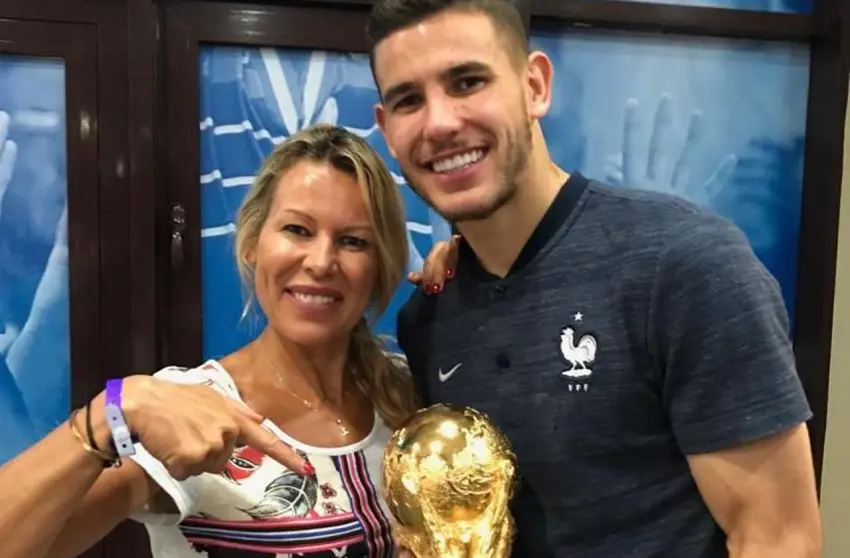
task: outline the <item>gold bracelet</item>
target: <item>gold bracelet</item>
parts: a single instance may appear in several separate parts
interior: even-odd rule
[[[121,461],[120,457],[116,457],[91,446],[85,439],[79,431],[75,423],[76,415],[83,409],[77,408],[71,414],[68,420],[69,426],[74,436],[86,452],[97,457],[102,462],[104,467],[117,467],[121,465]]]

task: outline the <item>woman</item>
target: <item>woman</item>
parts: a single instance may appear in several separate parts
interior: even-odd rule
[[[257,556],[392,556],[394,551],[386,508],[378,491],[381,455],[392,430],[416,408],[413,385],[402,361],[383,352],[370,331],[365,317],[386,307],[403,274],[407,256],[403,210],[397,187],[381,160],[362,139],[340,128],[320,125],[290,136],[265,161],[238,213],[235,248],[240,272],[269,324],[256,340],[220,360],[211,360],[194,369],[166,368],[151,376],[132,376],[106,390],[38,444],[0,469],[0,493],[5,495],[0,517],[0,538],[5,558],[75,557],[129,516],[146,524],[154,558],[215,557],[225,548],[255,552]],[[115,439],[121,445],[120,417],[138,438],[135,455],[116,461]],[[110,427],[104,415],[120,389],[119,419]]]

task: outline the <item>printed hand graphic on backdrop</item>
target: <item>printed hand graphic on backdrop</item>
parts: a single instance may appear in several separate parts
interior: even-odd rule
[[[0,220],[2,220],[2,202],[8,188],[14,170],[17,157],[17,145],[12,141],[7,139],[10,119],[9,114],[0,110]]]
[[[19,330],[9,326],[0,338],[0,354],[5,354],[5,363],[16,381],[32,417],[38,416],[40,410],[56,407],[54,401],[61,400],[67,390],[67,377],[69,346],[69,321],[68,310],[69,296],[68,273],[69,264],[67,238],[67,206],[58,221],[54,236],[54,245],[35,293],[27,321]],[[0,206],[0,221],[2,221],[2,201],[9,188],[17,160],[18,148],[15,142],[8,140],[10,117],[8,113],[0,111]],[[25,219],[33,219],[30,214]]]
[[[0,110],[0,223],[2,219],[3,200],[8,189],[14,170],[17,158],[17,145],[12,141],[7,139],[10,119],[9,114]],[[9,347],[16,337],[18,333],[16,329],[5,323],[5,318],[0,313],[0,355],[5,354]]]
[[[70,348],[69,297],[69,257],[67,225],[67,204],[57,224],[54,245],[35,293],[28,319],[14,343],[10,347],[7,356],[7,365],[16,379],[33,418],[46,423],[45,427],[55,426],[62,416],[45,416],[45,410],[52,409],[53,402],[62,400],[67,390]]]
[[[734,210],[739,217],[743,228],[757,253],[768,253],[777,246],[796,246],[800,217],[800,199],[803,180],[805,137],[801,135],[784,142],[764,136],[751,140],[743,153],[730,181],[734,195],[727,203],[734,204]],[[780,265],[779,261],[767,264]]]
[[[4,437],[0,446],[0,463],[4,462],[31,443],[35,441],[35,431],[24,398],[12,372],[6,361],[6,353],[17,338],[19,331],[4,325],[5,318],[0,314],[0,422],[3,426]],[[10,118],[8,113],[0,110],[0,221],[2,221],[2,203],[11,181],[17,158],[17,145],[8,138],[8,134]]]
[[[605,175],[608,182],[620,186],[645,189],[677,195],[700,205],[709,204],[727,184],[737,163],[737,157],[731,154],[725,157],[705,183],[698,187],[692,185],[691,168],[695,159],[699,155],[698,149],[703,133],[703,115],[698,110],[692,113],[685,142],[677,157],[675,151],[673,131],[672,97],[665,93],[660,100],[654,118],[652,132],[647,146],[638,123],[639,102],[635,99],[630,99],[626,102],[623,135],[623,152],[608,158]],[[641,167],[642,160],[646,161],[645,167]]]

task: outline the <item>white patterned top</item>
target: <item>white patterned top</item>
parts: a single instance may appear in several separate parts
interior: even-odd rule
[[[392,432],[376,414],[372,431],[359,442],[340,448],[313,447],[292,438],[269,421],[263,424],[305,457],[316,470],[316,478],[301,477],[250,447],[237,448],[222,474],[204,474],[179,482],[139,444],[134,459],[175,502],[180,515],[155,513],[146,509],[134,515],[134,519],[144,524],[150,536],[153,558],[188,558],[228,556],[287,557],[296,556],[351,558],[391,558],[395,552],[386,505],[380,495],[380,472],[384,448]],[[154,377],[184,384],[207,384],[237,401],[241,399],[232,377],[216,360],[211,360],[194,369],[167,367],[156,373]]]

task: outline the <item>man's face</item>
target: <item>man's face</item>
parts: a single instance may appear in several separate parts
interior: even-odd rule
[[[540,103],[537,63],[517,62],[504,39],[486,14],[465,11],[447,10],[410,27],[397,31],[378,44],[374,54],[374,69],[383,101],[376,109],[376,117],[391,152],[399,161],[402,171],[413,189],[447,219],[455,222],[487,218],[515,195],[518,178],[526,166],[531,148],[531,125],[548,107],[548,89]]]

